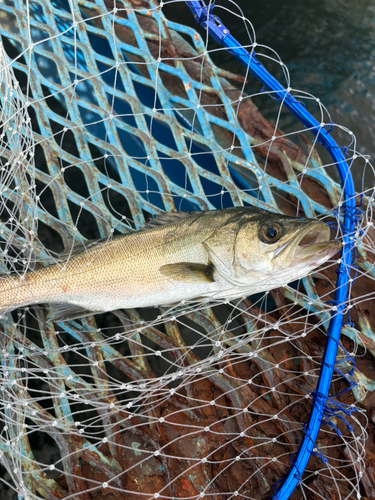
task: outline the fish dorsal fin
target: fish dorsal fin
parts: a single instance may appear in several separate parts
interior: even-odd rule
[[[173,223],[183,219],[192,218],[199,215],[199,216],[205,212],[166,212],[168,213],[159,214],[154,217],[156,218],[151,219],[145,224],[144,229],[148,229]]]
[[[64,321],[70,321],[75,319],[79,319],[94,314],[103,313],[103,311],[92,311],[72,304],[64,303],[54,303],[49,305],[51,312],[50,320],[55,322]]]
[[[58,259],[64,260],[82,253],[98,245],[104,244],[112,240],[112,238],[100,238],[102,239],[90,240],[86,241],[76,244],[71,247],[66,249],[58,255]]]
[[[181,262],[179,263],[169,264],[161,266],[159,270],[164,275],[173,280],[192,284],[211,283],[215,281],[214,276],[215,269],[212,264],[207,265],[187,262]]]

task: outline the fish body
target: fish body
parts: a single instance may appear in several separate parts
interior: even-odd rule
[[[177,304],[183,301],[198,299],[232,299],[275,288],[306,275],[333,255],[341,247],[338,241],[329,241],[329,227],[321,222],[289,217],[250,207],[242,207],[214,211],[167,214],[154,220],[148,228],[92,245],[63,262],[18,276],[13,275],[5,277],[0,281],[0,311],[4,311],[33,304],[48,303],[56,310],[55,319],[66,319],[70,316],[93,312],[103,312],[117,309]]]

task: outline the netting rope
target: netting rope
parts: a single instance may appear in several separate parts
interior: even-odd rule
[[[201,2],[188,4],[208,27],[203,36],[185,23],[189,9],[184,1],[130,0],[6,0],[0,3],[0,113],[0,308],[4,282],[10,273],[18,283],[31,271],[40,274],[46,265],[68,263],[75,245],[85,252],[93,241],[140,230],[149,219],[171,211],[201,211],[237,207],[256,207],[282,215],[328,222],[332,237],[345,243],[342,255],[331,258],[317,273],[266,292],[238,300],[183,302],[172,308],[124,309],[57,322],[48,303],[4,312],[0,317],[0,496],[10,499],[84,500],[223,499],[263,500],[273,498],[346,500],[373,495],[375,449],[370,438],[374,387],[373,360],[375,353],[374,289],[375,267],[374,192],[366,183],[373,169],[367,158],[356,150],[356,139],[347,128],[333,123],[325,106],[312,95],[292,88],[287,68],[273,49],[256,43],[252,25],[232,1],[223,0],[224,20],[231,22],[230,12],[251,42],[241,48],[218,18]],[[341,143],[350,145],[340,148],[331,143],[331,124]],[[183,24],[173,21],[172,8],[180,8]],[[284,89],[271,75],[285,75]],[[208,33],[225,42],[219,49]],[[302,127],[291,110],[303,113]],[[301,101],[317,119],[312,123]],[[359,194],[354,198],[352,174]],[[311,143],[305,135],[308,130],[314,134]],[[233,51],[244,64],[238,66]],[[322,141],[334,156],[328,155]]]
[[[339,266],[337,270],[337,278],[334,299],[335,307],[331,314],[331,319],[327,333],[327,340],[322,361],[322,365],[308,421],[304,429],[304,435],[298,451],[290,469],[273,497],[276,500],[284,500],[288,499],[300,481],[315,447],[315,444],[327,405],[327,400],[335,365],[343,319],[343,315],[346,309],[349,289],[350,272],[355,259],[353,255],[354,243],[352,237],[355,232],[358,219],[358,209],[356,205],[356,196],[353,179],[349,167],[342,150],[331,136],[329,130],[330,124],[320,123],[309,113],[301,103],[292,96],[289,89],[285,89],[266,69],[256,58],[256,43],[254,43],[250,53],[236,40],[218,17],[211,13],[216,4],[210,1],[208,8],[203,0],[186,2],[192,12],[195,19],[215,40],[226,48],[253,75],[261,82],[274,98],[280,101],[299,119],[309,132],[313,134],[318,142],[324,146],[334,161],[339,174],[343,193],[342,211],[343,217],[343,244]]]

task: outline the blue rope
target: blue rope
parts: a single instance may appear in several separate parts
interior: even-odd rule
[[[340,335],[348,292],[350,275],[347,271],[347,266],[351,267],[355,258],[353,250],[354,243],[350,236],[355,234],[355,227],[361,212],[355,203],[355,191],[352,176],[344,155],[347,154],[348,148],[340,148],[330,135],[332,124],[321,124],[305,109],[304,105],[295,99],[265,68],[257,59],[254,50],[250,53],[233,37],[218,17],[211,14],[215,4],[211,2],[208,8],[203,0],[186,2],[197,22],[220,44],[227,48],[229,53],[244,65],[250,73],[258,79],[268,91],[272,91],[272,96],[283,103],[302,123],[309,130],[316,136],[316,140],[325,147],[337,166],[343,193],[343,199],[341,210],[343,217],[343,245],[340,262],[337,272],[336,290],[334,296],[335,309],[332,313],[327,335],[327,341],[323,357],[322,366],[317,386],[313,396],[312,409],[307,423],[304,429],[304,434],[300,447],[289,471],[278,489],[273,496],[273,500],[287,500],[301,480],[311,454],[318,454],[323,459],[325,459],[315,447],[315,443],[323,418],[329,418],[332,414],[332,409],[328,410],[327,402],[331,400],[328,395],[335,364]],[[326,126],[331,127],[328,131]]]

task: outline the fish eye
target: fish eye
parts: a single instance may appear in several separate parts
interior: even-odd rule
[[[279,240],[282,235],[282,228],[281,224],[271,221],[273,222],[268,222],[263,225],[260,229],[259,236],[260,240],[265,243],[274,243]]]

